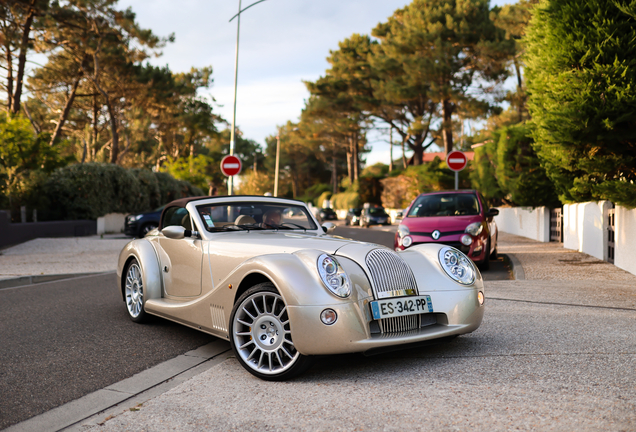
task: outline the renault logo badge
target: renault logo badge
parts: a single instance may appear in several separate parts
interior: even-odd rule
[[[434,240],[438,240],[441,234],[439,230],[434,230],[432,233],[432,237]]]

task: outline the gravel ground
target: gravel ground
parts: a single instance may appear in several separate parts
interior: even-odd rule
[[[491,300],[485,321],[478,331],[437,347],[407,351],[368,358],[357,355],[325,357],[301,378],[285,383],[263,382],[246,373],[235,359],[230,359],[166,393],[107,421],[94,429],[99,431],[224,430],[256,431],[267,430],[502,430],[634,430],[636,426],[636,378],[633,373],[636,361],[634,312],[615,312],[609,320],[605,311],[572,307],[564,313],[561,306],[515,303]]]
[[[0,279],[23,276],[103,272],[116,270],[119,253],[131,239],[121,235],[112,235],[102,238],[98,236],[67,238],[40,238],[0,251]]]

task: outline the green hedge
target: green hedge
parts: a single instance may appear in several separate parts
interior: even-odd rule
[[[112,164],[86,163],[67,166],[54,171],[38,187],[48,202],[45,209],[37,208],[42,220],[95,219],[109,213],[133,213],[147,211],[181,197],[205,195],[202,190],[186,182],[177,180],[165,173],[157,173],[144,169],[128,169]]]

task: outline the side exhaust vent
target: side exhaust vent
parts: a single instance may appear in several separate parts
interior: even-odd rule
[[[225,322],[225,318],[224,307],[217,305],[210,305],[211,313],[212,323],[214,330],[227,331],[227,326]]]

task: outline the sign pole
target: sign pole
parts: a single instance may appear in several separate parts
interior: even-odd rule
[[[463,170],[466,167],[468,160],[466,156],[463,152],[459,151],[452,151],[447,154],[446,161],[448,168],[455,172],[455,190],[459,190],[459,171]]]

